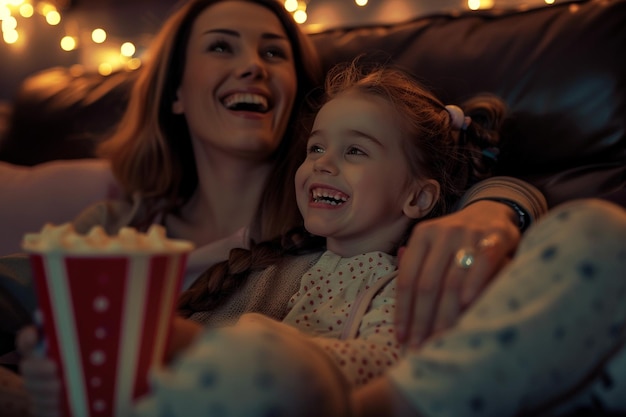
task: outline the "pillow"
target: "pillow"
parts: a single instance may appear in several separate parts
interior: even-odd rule
[[[43,163],[29,167],[16,165],[0,161],[0,231],[0,256],[21,251],[21,240],[24,233],[39,231],[46,222],[58,224],[74,220],[75,216],[90,205],[98,201],[118,197],[121,191],[112,174],[107,160],[95,159],[62,160]]]

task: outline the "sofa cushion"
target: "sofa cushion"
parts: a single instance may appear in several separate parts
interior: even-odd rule
[[[36,73],[25,80],[18,89],[12,103],[11,117],[4,140],[0,142],[0,160],[17,164],[30,166],[52,160],[92,158],[95,154],[96,145],[114,130],[125,109],[129,93],[137,72],[120,71],[109,76],[103,76],[97,73],[74,74],[70,68],[53,67]]]
[[[24,233],[40,231],[45,221],[58,224],[72,220],[77,214],[93,203],[105,199],[119,196],[119,189],[112,175],[107,161],[99,159],[82,159],[80,160],[65,160],[48,162],[32,167],[19,166],[0,162],[0,228],[2,235],[0,242],[0,256],[20,251],[20,243]]]

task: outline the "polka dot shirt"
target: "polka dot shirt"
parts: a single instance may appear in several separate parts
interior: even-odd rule
[[[340,368],[351,384],[360,385],[381,374],[398,360],[400,348],[395,339],[393,324],[395,304],[395,281],[391,280],[378,291],[371,300],[362,300],[363,295],[379,280],[395,271],[395,257],[382,252],[373,252],[349,258],[343,258],[327,250],[314,266],[302,278],[300,288],[289,302],[291,309],[283,321],[304,333],[315,336],[314,341],[324,349]],[[359,302],[370,302],[369,307],[363,316],[351,318],[351,312]],[[346,326],[359,326],[355,338],[341,340]]]

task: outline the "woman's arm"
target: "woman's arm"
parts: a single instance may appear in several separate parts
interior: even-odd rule
[[[546,213],[548,209],[547,203],[542,193],[535,187],[523,181],[513,177],[497,176],[482,181],[476,184],[465,193],[458,204],[460,211],[471,204],[483,201],[494,201],[502,203],[510,208],[518,227],[523,232],[534,222]]]
[[[400,342],[417,345],[433,332],[450,327],[456,320],[458,316],[480,293],[497,271],[505,265],[517,248],[523,230],[547,211],[547,203],[540,191],[526,182],[510,177],[492,177],[475,185],[464,195],[459,204],[461,208],[455,213],[419,223],[414,229],[400,260],[396,317],[396,331]],[[462,248],[472,255],[471,264],[465,268],[458,265],[456,258]]]

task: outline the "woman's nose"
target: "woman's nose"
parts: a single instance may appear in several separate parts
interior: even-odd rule
[[[265,66],[260,57],[256,54],[247,54],[242,57],[240,68],[240,78],[262,79],[267,77],[267,70]]]

